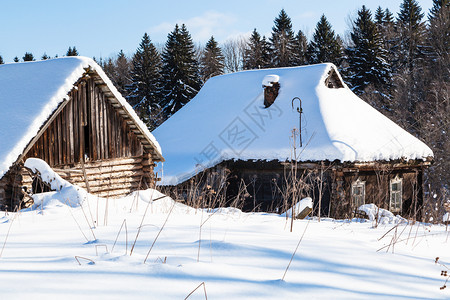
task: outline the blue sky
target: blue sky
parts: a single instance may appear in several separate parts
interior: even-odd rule
[[[347,0],[261,0],[257,1],[233,0],[220,1],[208,0],[175,1],[131,0],[124,1],[112,0],[84,0],[74,1],[52,0],[47,1],[21,0],[0,0],[0,54],[6,62],[11,62],[15,56],[22,57],[25,52],[31,52],[38,59],[46,52],[49,56],[64,55],[69,46],[76,46],[81,55],[98,58],[113,56],[123,49],[126,54],[132,54],[136,49],[144,33],[148,32],[153,42],[163,45],[169,32],[173,30],[175,23],[185,23],[195,42],[204,44],[212,34],[220,42],[241,35],[247,34],[255,28],[262,34],[268,35],[279,12],[283,7],[291,18],[295,31],[300,29],[309,37],[312,33],[321,15],[325,14],[336,33],[344,35],[349,27],[349,20],[364,3],[373,13],[377,7],[388,8],[397,16],[401,0],[369,0],[365,1]],[[427,15],[433,0],[419,0],[423,12]]]

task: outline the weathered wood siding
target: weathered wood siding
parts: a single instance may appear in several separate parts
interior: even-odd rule
[[[27,158],[34,157],[44,160],[63,178],[72,183],[87,189],[94,194],[107,197],[118,197],[123,196],[139,188],[143,189],[153,186],[157,180],[153,170],[156,150],[143,139],[143,135],[99,77],[94,74],[89,74],[78,81],[68,96],[68,100],[62,104],[43,126],[42,134],[30,143],[21,162],[12,167],[0,181],[0,204],[6,205],[10,210],[19,205],[23,195],[20,188],[25,187],[31,191],[33,179],[29,171],[23,167],[23,163]]]
[[[81,81],[71,93],[67,104],[48,126],[41,136],[27,153],[24,158],[35,157],[45,160],[51,167],[55,167],[80,163],[84,158],[84,162],[143,155],[143,148],[139,140],[133,133],[125,120],[107,99],[101,89],[95,84],[94,79],[91,78],[85,81]]]

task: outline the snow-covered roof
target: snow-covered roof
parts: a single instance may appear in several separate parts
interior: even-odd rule
[[[132,108],[117,90],[98,64],[90,58],[82,57],[66,57],[56,59],[34,62],[15,63],[0,65],[0,179],[22,153],[30,142],[38,133],[41,127],[68,95],[76,82],[85,73],[87,68],[94,70],[102,79],[126,112],[130,115],[139,129],[161,155],[161,148],[156,140],[136,114]]]
[[[195,174],[224,160],[232,159],[253,160],[278,160],[283,161],[292,159],[293,145],[292,130],[299,127],[298,100],[291,100],[296,97],[301,98],[302,107],[301,122],[302,148],[297,135],[296,142],[296,151],[300,161],[338,160],[342,162],[366,162],[379,160],[414,159],[425,160],[433,155],[431,149],[422,142],[401,128],[357,96],[344,84],[344,88],[328,88],[324,82],[333,71],[341,79],[333,64],[319,64],[309,66],[245,71],[212,78],[206,83],[197,96],[153,132],[165,151],[164,171],[162,184],[177,184],[189,178]],[[261,83],[269,74],[271,78],[279,77],[280,91],[273,105],[264,109],[264,94]]]

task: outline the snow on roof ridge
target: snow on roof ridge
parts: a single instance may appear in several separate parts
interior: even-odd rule
[[[4,175],[25,149],[29,143],[38,133],[41,127],[62,102],[68,99],[67,95],[72,89],[77,80],[84,74],[89,67],[96,71],[126,111],[132,116],[142,132],[146,134],[157,150],[162,154],[160,145],[137,115],[134,110],[117,90],[99,65],[91,58],[79,56],[72,56],[34,62],[15,63],[0,65],[0,103],[4,101],[6,108],[0,111],[0,123],[2,120],[2,140],[0,146],[0,179]],[[42,80],[50,86],[44,88],[38,85]],[[58,72],[54,77],[63,76],[65,78],[43,78]],[[20,81],[27,82],[25,88]],[[11,143],[4,143],[5,139]],[[2,75],[2,69],[6,70]],[[35,92],[36,88],[42,88]],[[24,122],[18,122],[21,118]]]
[[[335,66],[329,62],[314,65],[284,68],[249,70],[214,77],[207,81],[198,94],[172,117],[157,128],[153,132],[165,150],[164,174],[161,184],[177,184],[207,168],[226,160],[290,160],[292,156],[292,128],[299,128],[299,114],[296,108],[300,103],[291,101],[297,97],[301,99],[302,111],[301,120],[303,148],[296,153],[301,153],[300,161],[318,161],[323,160],[349,162],[389,161],[407,159],[426,160],[434,155],[430,148],[379,112],[357,96],[346,86]],[[263,108],[264,94],[261,83],[267,75],[279,75],[280,90],[277,98],[270,108]],[[330,75],[342,81],[342,86],[329,85],[327,81]],[[229,138],[233,133],[244,131],[248,133],[245,139]]]

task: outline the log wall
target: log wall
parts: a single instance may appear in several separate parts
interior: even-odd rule
[[[298,183],[300,198],[308,196],[314,200],[314,213],[318,213],[319,195],[319,175],[322,167],[322,184],[320,196],[321,204],[321,216],[327,216],[340,219],[354,217],[357,209],[352,200],[351,187],[353,182],[359,179],[365,182],[365,204],[374,203],[379,207],[389,210],[390,192],[390,180],[397,176],[402,179],[402,216],[417,219],[422,219],[423,197],[422,176],[426,163],[421,162],[413,163],[374,162],[361,165],[348,163],[344,164],[333,162],[316,163],[312,162],[301,163],[297,167],[297,175],[302,184]],[[209,186],[215,191],[219,190],[216,183],[222,184],[220,178],[215,181],[209,179],[220,177],[220,168],[228,170],[226,177],[221,179],[226,181],[226,193],[227,205],[234,205],[238,195],[241,200],[239,208],[248,211],[260,210],[267,212],[280,212],[286,204],[290,205],[293,201],[289,196],[286,200],[286,188],[292,188],[292,182],[289,176],[291,165],[276,161],[226,161],[206,170],[187,181],[181,183],[177,186],[168,188],[168,192],[175,198],[187,200],[185,196],[192,193],[192,187],[197,189],[196,193],[204,193]],[[243,186],[246,192],[242,192]]]

